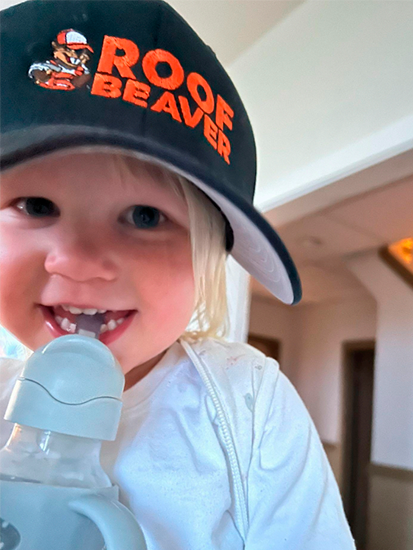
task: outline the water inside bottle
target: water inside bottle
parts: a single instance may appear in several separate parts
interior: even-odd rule
[[[16,424],[7,445],[0,452],[0,479],[16,481],[24,481],[58,486],[92,488],[110,487],[112,483],[100,464],[100,455],[101,441],[87,438],[77,437]]]

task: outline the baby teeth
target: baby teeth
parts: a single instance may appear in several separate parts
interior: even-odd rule
[[[108,324],[103,324],[101,328],[101,333],[108,331],[113,330],[122,323],[125,319],[123,318],[116,320],[110,320]]]
[[[61,307],[65,310],[77,315],[83,313],[89,315],[94,315],[97,313],[104,313],[108,310],[102,310],[104,309],[99,310],[94,308],[84,309],[84,310],[77,308],[73,306],[66,306],[62,305]]]
[[[116,322],[117,321],[111,320],[107,323],[107,326],[108,330],[112,330],[116,328],[118,326]]]
[[[75,333],[76,328],[75,324],[70,322],[67,318],[63,318],[59,316],[55,316],[56,321],[62,329],[68,331],[66,332]],[[118,326],[124,322],[125,318],[123,318],[116,320],[110,320],[107,324],[103,324],[101,327],[100,333],[105,333],[103,332],[114,330]]]
[[[76,328],[76,326],[75,324],[70,322],[67,318],[64,318],[61,323],[60,325],[63,330],[74,333]]]

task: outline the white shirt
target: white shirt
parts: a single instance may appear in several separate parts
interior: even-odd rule
[[[210,339],[201,345],[176,342],[149,374],[123,394],[124,405],[116,440],[102,443],[101,463],[113,482],[120,487],[120,501],[131,509],[140,524],[149,550],[354,550],[355,546],[344,513],[337,485],[313,423],[301,399],[276,362],[245,344],[223,343]],[[23,363],[3,359],[1,364],[0,411],[3,416],[11,390]],[[13,426],[3,420],[0,440],[3,446]]]

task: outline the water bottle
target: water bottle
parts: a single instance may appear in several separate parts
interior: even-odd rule
[[[4,418],[14,424],[11,436],[0,454],[0,550],[9,550],[147,550],[143,534],[133,514],[118,501],[119,488],[112,483],[100,465],[100,451],[102,440],[115,440],[121,412],[124,377],[120,366],[108,348],[98,340],[78,334],[59,337],[35,351],[25,364],[21,374],[14,387]]]

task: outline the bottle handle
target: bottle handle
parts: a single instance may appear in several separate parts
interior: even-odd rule
[[[112,500],[98,494],[91,494],[84,496],[69,503],[69,508],[78,513],[85,516],[95,523],[102,535],[107,550],[148,550],[141,529],[131,511],[125,506],[116,500]]]

